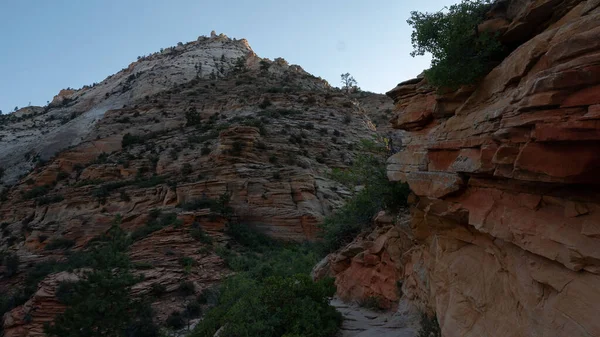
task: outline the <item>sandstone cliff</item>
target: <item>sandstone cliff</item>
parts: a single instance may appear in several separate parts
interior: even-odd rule
[[[19,257],[17,269],[0,278],[0,292],[11,295],[26,283],[31,271],[54,260],[63,261],[74,251],[84,249],[109,229],[117,214],[122,217],[121,227],[130,232],[143,231],[151,221],[151,209],[174,215],[179,221],[143,236],[130,246],[129,256],[145,279],[134,287],[135,293],[148,293],[159,287],[165,292],[152,303],[159,321],[185,305],[186,297],[174,299],[181,282],[192,282],[196,293],[213,286],[230,273],[213,248],[228,244],[223,207],[215,209],[218,199],[227,196],[228,218],[250,225],[278,239],[300,241],[315,238],[317,224],[345,201],[351,191],[327,177],[331,168],[348,166],[363,150],[361,143],[375,141],[377,134],[369,115],[385,116],[377,104],[385,96],[365,93],[359,97],[350,97],[283,59],[268,60],[257,57],[245,41],[215,35],[165,50],[134,62],[129,67],[98,84],[78,90],[62,90],[47,107],[27,108],[5,117],[0,128],[0,167],[7,169],[3,180],[13,186],[0,189],[0,252]],[[42,336],[44,324],[65,308],[53,298],[58,282],[73,275],[61,273],[48,275],[22,305],[4,315],[4,336]],[[210,245],[192,234],[200,228],[216,245]],[[360,100],[369,100],[363,109]]]
[[[404,253],[402,294],[424,309],[436,313],[444,336],[600,336],[600,230],[600,196],[598,192],[600,164],[600,12],[599,1],[500,1],[483,26],[498,32],[505,43],[514,45],[515,50],[475,87],[441,95],[423,79],[415,79],[400,84],[387,94],[396,101],[392,126],[405,132],[404,147],[387,161],[389,179],[407,181],[413,193],[410,225],[416,245]]]

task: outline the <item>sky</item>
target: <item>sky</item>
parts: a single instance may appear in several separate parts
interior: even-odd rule
[[[196,39],[201,35],[210,35],[211,29],[237,39],[246,38],[255,52],[261,57],[273,58],[282,57],[292,64],[298,64],[313,75],[322,77],[335,86],[340,86],[340,74],[348,72],[353,75],[361,89],[381,93],[391,90],[398,83],[416,76],[429,66],[430,60],[427,56],[413,58],[409,54],[412,50],[410,39],[412,29],[406,22],[412,10],[434,12],[459,0],[425,0],[415,1],[389,0],[215,0],[211,1],[193,0],[0,0],[0,110],[7,114],[17,106],[44,105],[63,88],[77,88],[100,81],[122,69],[141,55],[147,55],[160,49]]]

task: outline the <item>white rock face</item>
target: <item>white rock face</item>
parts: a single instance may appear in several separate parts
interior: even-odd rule
[[[0,120],[0,168],[6,169],[2,180],[3,184],[11,184],[34,166],[36,157],[46,160],[62,149],[76,145],[88,139],[96,122],[102,118],[106,111],[122,107],[150,97],[155,94],[192,80],[197,76],[205,79],[225,76],[231,72],[240,58],[245,58],[245,67],[258,69],[261,59],[253,52],[246,39],[234,40],[224,35],[214,35],[210,38],[202,36],[195,41],[162,50],[149,56],[141,58],[116,74],[110,76],[100,83],[74,91],[66,90],[57,95],[47,107],[26,107]],[[279,72],[281,67],[304,73],[302,68],[274,61],[269,72]],[[314,81],[310,81],[310,85],[315,86]],[[323,80],[324,87],[329,85]]]

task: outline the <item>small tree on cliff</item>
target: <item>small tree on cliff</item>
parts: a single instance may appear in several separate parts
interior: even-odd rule
[[[348,73],[344,73],[346,74],[341,74],[341,81],[343,85],[342,89],[346,90],[347,93],[351,93],[349,92],[354,91],[357,89],[357,81]]]
[[[411,38],[414,50],[410,56],[423,55],[427,52],[432,54],[431,68],[425,71],[425,75],[431,85],[453,89],[463,85],[473,84],[487,74],[503,55],[503,47],[494,35],[486,32],[478,32],[478,24],[485,20],[485,15],[491,8],[490,0],[462,0],[462,2],[451,6],[445,10],[434,13],[411,12],[411,18],[407,21],[414,29]]]

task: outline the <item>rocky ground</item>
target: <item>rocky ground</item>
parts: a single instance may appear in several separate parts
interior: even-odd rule
[[[420,329],[419,318],[420,320],[420,312],[406,302],[400,304],[401,309],[395,312],[385,311],[375,311],[356,304],[351,302],[345,302],[339,299],[335,299],[330,303],[345,317],[341,329],[339,337],[415,337]]]

